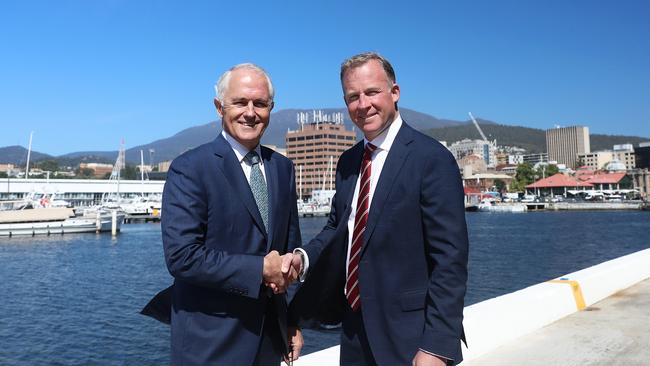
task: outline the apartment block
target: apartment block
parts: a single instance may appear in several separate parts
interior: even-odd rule
[[[556,161],[560,164],[564,164],[571,169],[575,169],[579,153],[580,154],[590,153],[590,146],[589,129],[585,126],[573,126],[569,127],[557,127],[546,131],[546,144],[549,160]]]
[[[304,118],[300,112],[298,116],[299,124],[299,129],[294,131],[288,131],[285,137],[287,157],[293,161],[296,171],[296,180],[299,197],[306,198],[311,197],[312,191],[318,189],[334,189],[334,178],[336,165],[341,154],[346,150],[355,145],[356,141],[356,133],[344,127],[342,114],[336,113],[331,116],[320,113],[314,114],[314,118]]]

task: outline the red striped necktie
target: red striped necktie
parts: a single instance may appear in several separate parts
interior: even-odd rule
[[[371,164],[372,155],[377,147],[369,143],[365,147],[361,168],[359,189],[353,234],[348,265],[348,275],[346,281],[346,297],[353,311],[357,311],[360,307],[360,293],[358,279],[358,274],[360,258],[360,254],[369,211]]]

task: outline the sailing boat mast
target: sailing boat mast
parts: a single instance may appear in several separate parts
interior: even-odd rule
[[[143,198],[144,196],[144,166],[143,155],[143,151],[141,148],[140,152],[141,158],[140,172],[141,170],[141,187],[142,191],[141,194]]]
[[[302,165],[300,165],[299,168],[299,199],[301,203],[302,201]]]
[[[28,179],[29,169],[29,164],[30,160],[31,152],[32,145],[33,131],[30,133],[30,137],[29,141],[27,159],[25,173],[25,179]]]

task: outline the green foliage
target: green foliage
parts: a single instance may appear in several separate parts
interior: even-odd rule
[[[540,164],[536,171],[536,173],[537,179],[541,179],[544,178],[549,177],[558,173],[559,172],[559,168],[555,165],[542,165]]]
[[[495,187],[498,192],[504,192],[506,189],[506,184],[503,180],[499,179],[496,179],[494,182]]]
[[[0,172],[0,178],[7,178],[8,176],[6,172]]]
[[[54,159],[48,159],[46,160],[41,160],[34,164],[35,167],[40,169],[44,171],[49,171],[54,172],[59,170],[59,163]]]
[[[120,174],[121,178],[121,179],[130,180],[134,180],[138,179],[138,174],[136,169],[135,166],[127,164],[125,168],[121,170]]]
[[[82,169],[78,169],[76,172],[77,177],[83,179],[89,179],[94,178],[94,170],[89,168],[84,168]]]
[[[511,191],[525,191],[527,185],[533,183],[536,179],[536,172],[533,168],[529,163],[522,163],[517,166],[516,175],[514,179],[511,184]]]

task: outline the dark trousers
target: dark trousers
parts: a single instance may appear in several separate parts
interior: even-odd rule
[[[266,312],[260,345],[255,359],[252,366],[279,366],[281,362],[283,345],[276,312],[273,304],[268,304]]]
[[[376,366],[377,364],[372,354],[363,323],[362,312],[361,310],[355,312],[347,305],[343,315],[341,339],[340,354],[340,366]]]

